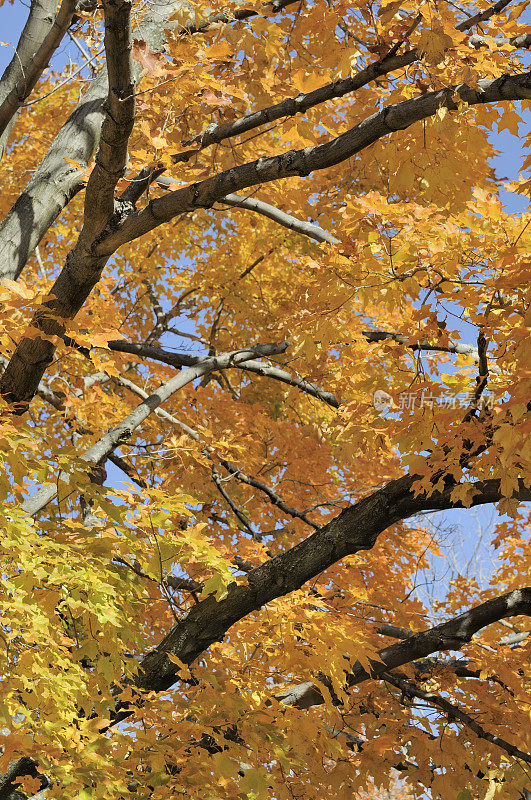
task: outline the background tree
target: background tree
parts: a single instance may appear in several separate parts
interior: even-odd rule
[[[526,501],[530,500],[526,424],[528,213],[508,214],[501,203],[502,181],[491,167],[493,129],[517,135],[531,92],[525,57],[531,38],[523,18],[527,3],[362,2],[163,2],[32,2],[21,38],[0,83],[2,334],[2,528],[0,798],[233,798],[351,798],[356,791],[400,792],[408,798],[525,798],[531,761],[525,658],[531,589],[524,586]],[[426,607],[413,590],[438,547],[423,513],[496,504],[502,516],[488,535],[498,561],[486,589],[469,568],[439,589],[436,609]],[[63,64],[65,36],[77,47],[79,62]],[[530,183],[521,177],[504,187],[525,197]]]

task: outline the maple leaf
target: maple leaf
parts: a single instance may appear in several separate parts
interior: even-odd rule
[[[444,60],[447,50],[452,47],[453,43],[452,38],[440,28],[436,28],[431,30],[423,30],[418,38],[417,45],[419,51],[428,62],[435,65]]]

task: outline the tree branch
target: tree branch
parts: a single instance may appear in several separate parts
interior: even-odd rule
[[[96,250],[98,254],[109,256],[122,245],[145,234],[178,215],[200,208],[209,208],[227,195],[256,185],[283,178],[297,176],[304,177],[315,171],[328,168],[343,162],[380,139],[434,115],[441,106],[454,111],[459,109],[454,96],[471,105],[511,100],[531,99],[531,71],[513,76],[507,74],[492,80],[479,80],[477,89],[463,84],[423,95],[384,108],[363,121],[350,130],[329,142],[300,150],[292,150],[276,156],[265,157],[229,169],[203,181],[185,187],[153,200],[142,210],[127,217],[118,228],[101,241]]]
[[[410,65],[421,58],[419,51],[414,48],[401,55],[395,55],[398,49],[404,42],[403,38],[382,58],[359,71],[354,75],[342,80],[332,82],[307,93],[302,93],[294,98],[288,98],[274,105],[227,123],[209,125],[204,131],[183,144],[182,146],[199,145],[200,150],[229,138],[242,135],[264,125],[269,124],[285,117],[290,117],[304,113],[310,109],[325,102],[345,96],[392,72]],[[467,18],[456,26],[457,30],[463,32],[503,9],[512,0],[504,0],[483,12]],[[172,155],[173,163],[186,162],[197,153],[197,148]],[[409,33],[418,25],[421,18],[417,17]],[[521,43],[514,46],[528,46]],[[510,42],[516,42],[516,38]]]
[[[107,69],[103,69],[91,83],[78,105],[61,129],[24,190],[0,225],[0,276],[16,280],[22,271],[29,257],[46,232],[69,202],[85,184],[84,173],[67,161],[77,162],[81,168],[86,168],[99,143],[105,114],[104,105],[108,95]],[[151,52],[161,52],[166,45],[165,28],[170,17],[181,10],[189,10],[188,0],[154,0],[149,5],[143,18],[133,33],[134,38],[145,41]],[[143,67],[139,62],[133,61],[133,76],[136,81],[140,79]]]
[[[148,397],[115,427],[111,429],[91,447],[81,455],[81,459],[91,464],[97,464],[106,459],[116,446],[128,440],[141,423],[164,402],[183,387],[210,371],[220,369],[225,369],[257,356],[264,356],[281,353],[288,347],[287,342],[273,344],[257,345],[246,350],[239,350],[214,357],[203,357],[198,364],[183,371],[159,387],[157,391]],[[57,484],[43,487],[22,504],[22,510],[32,517],[37,514],[57,495]],[[58,477],[68,483],[68,475],[63,474]]]
[[[251,360],[230,366],[270,378],[295,387],[335,408],[339,408],[339,403],[333,394],[304,379],[292,375],[286,371],[270,363],[266,364]],[[128,353],[142,358],[146,358],[161,362],[177,368],[193,366],[201,362],[206,356],[194,356],[190,354],[178,353],[172,353],[158,346],[142,343],[134,343],[123,340],[112,340],[107,343],[110,351]],[[65,341],[88,357],[90,353],[88,349],[77,345],[74,340],[65,336]]]
[[[114,204],[114,190],[125,169],[129,137],[133,128],[135,111],[135,83],[133,75],[131,56],[132,43],[131,34],[131,0],[104,0],[103,4],[105,19],[105,46],[109,89],[104,107],[105,116],[101,131],[100,143],[93,168],[86,189],[83,227],[78,246],[91,250],[94,243],[108,224],[115,211]]]
[[[464,85],[427,94],[384,108],[342,135],[324,144],[265,158],[234,167],[210,178],[151,201],[142,211],[132,213],[100,239],[89,254],[81,247],[71,253],[66,265],[52,288],[53,297],[42,306],[33,320],[33,326],[46,336],[63,334],[65,322],[75,316],[99,278],[107,260],[121,245],[145,234],[178,215],[201,207],[206,208],[236,190],[285,177],[300,176],[338,164],[390,133],[407,128],[415,122],[433,115],[441,107],[458,110],[454,94],[471,105],[506,100],[531,98],[531,72],[513,76],[505,75],[497,79],[479,81],[477,89]],[[40,336],[36,338],[25,337],[18,346],[0,382],[0,393],[9,403],[13,403],[17,412],[22,413],[31,399],[46,367],[52,360],[55,348],[50,340]]]
[[[226,205],[241,208],[255,212],[272,220],[290,230],[300,233],[321,243],[339,244],[339,240],[318,226],[302,221],[291,215],[286,213],[263,201],[253,198],[241,197],[235,194],[228,194],[220,202]]]
[[[274,599],[294,591],[344,557],[373,547],[380,533],[393,524],[424,511],[462,507],[462,503],[451,499],[452,487],[440,492],[434,492],[428,497],[414,494],[412,488],[419,476],[404,476],[342,511],[339,516],[294,547],[259,566],[248,575],[246,584],[230,585],[226,598],[218,602],[211,596],[199,603],[166,635],[157,648],[143,658],[137,682],[142,688],[159,691],[170,687],[179,675],[167,654],[173,654],[186,664],[191,663],[215,641],[219,641],[236,622]],[[484,622],[494,610],[498,619],[529,609],[531,590],[527,589],[486,603],[475,613],[460,616],[457,626],[437,627],[429,646],[426,639],[419,639],[419,634],[409,640],[392,645],[388,663],[379,665],[384,669],[393,668],[415,657],[420,657],[442,647],[461,646]],[[473,505],[495,502],[502,497],[499,479],[474,483]],[[521,481],[516,497],[521,500],[531,500],[531,489],[526,487]],[[367,674],[361,665],[352,672],[352,683]],[[378,662],[371,667],[377,674]]]
[[[6,67],[0,80],[0,108],[4,107],[7,99],[12,91],[21,82],[30,66],[34,57],[49,33],[54,23],[54,18],[56,7],[54,0],[34,0],[30,6],[29,14],[15,50],[14,56]],[[0,137],[0,160],[2,159],[16,114],[14,113]]]
[[[450,722],[457,720],[474,732],[477,736],[497,746],[513,757],[531,764],[531,755],[522,751],[502,738],[487,731],[475,720],[458,706],[450,702],[436,693],[426,691],[417,687],[400,677],[385,671],[381,677],[387,682],[398,688],[408,697],[421,699],[428,703],[441,709],[447,716]]]
[[[12,119],[32,91],[38,80],[47,66],[53,54],[61,42],[71,23],[77,0],[63,0],[56,17],[51,27],[34,56],[24,70],[24,74],[7,95],[0,105],[0,136],[3,134]]]
[[[524,615],[531,616],[531,587],[515,590],[487,601],[448,621],[426,630],[412,635],[379,651],[377,659],[370,659],[370,673],[357,661],[346,673],[345,682],[348,688],[370,679],[380,678],[387,671],[428,656],[435,652],[449,650],[460,650],[479,630],[493,623],[512,616]],[[276,698],[283,702],[301,708],[306,708],[324,703],[324,698],[318,686],[309,681],[291,688]]]

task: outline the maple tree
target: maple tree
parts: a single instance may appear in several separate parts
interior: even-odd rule
[[[27,798],[317,798],[526,798],[531,766],[526,621],[531,612],[531,588],[525,586],[525,501],[531,500],[527,411],[529,212],[509,214],[502,203],[502,189],[527,197],[531,183],[524,176],[505,184],[492,168],[493,132],[507,131],[517,143],[523,113],[531,101],[531,73],[524,71],[531,35],[523,17],[529,2],[488,2],[299,0],[182,2],[127,0],[32,0],[24,30],[0,82],[1,223],[0,227],[2,531],[1,586],[0,800]],[[488,582],[460,575],[439,589],[436,606],[426,607],[415,591],[417,578],[439,552],[423,514],[494,504],[501,514],[489,538],[498,558]],[[68,36],[80,59],[63,65],[58,54]]]

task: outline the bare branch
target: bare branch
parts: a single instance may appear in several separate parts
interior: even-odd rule
[[[211,466],[212,478],[218,490],[243,527],[252,538],[258,541],[260,541],[262,537],[254,532],[245,514],[241,511],[228,494],[223,486],[222,479],[213,460],[212,461]]]
[[[269,487],[265,484],[247,475],[224,459],[220,459],[220,462],[230,474],[236,477],[239,481],[255,488],[267,495],[273,505],[277,507],[288,515],[301,520],[316,530],[321,527],[309,519],[305,514],[287,506],[277,494]]]
[[[110,430],[91,447],[81,455],[81,459],[90,463],[97,464],[106,459],[116,446],[128,440],[140,424],[164,402],[183,387],[210,371],[226,368],[257,356],[269,355],[281,353],[287,348],[288,344],[284,342],[276,344],[257,345],[247,350],[240,350],[214,357],[204,357],[198,364],[183,371],[159,387],[157,391],[148,397],[120,423]],[[35,516],[57,495],[57,485],[52,486],[44,486],[22,504],[22,508],[28,515]],[[68,483],[68,475],[62,474],[59,478]]]
[[[276,222],[284,227],[307,236],[321,243],[325,242],[331,244],[339,244],[339,240],[334,237],[318,226],[299,220],[291,215],[286,213],[263,201],[253,198],[240,197],[234,194],[228,194],[220,202],[226,205],[241,208],[255,212]]]
[[[339,408],[340,403],[332,393],[326,391],[309,381],[303,378],[294,377],[284,370],[272,365],[267,365],[257,362],[249,361],[239,367],[245,371],[250,372],[277,380],[281,382],[295,387],[335,408]]]
[[[400,677],[386,671],[381,677],[387,682],[398,688],[408,697],[421,699],[428,703],[441,709],[451,722],[459,721],[471,730],[479,737],[499,747],[513,757],[531,764],[531,755],[522,751],[502,738],[487,731],[468,713],[464,712],[460,707],[435,693],[423,690]]]

